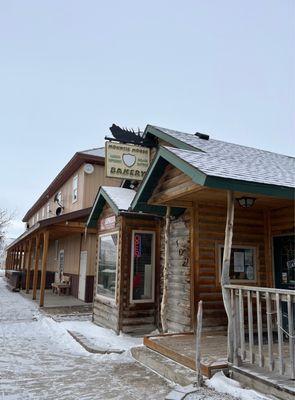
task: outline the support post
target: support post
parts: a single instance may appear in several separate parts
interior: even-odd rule
[[[43,234],[43,245],[42,264],[41,276],[40,293],[40,299],[39,306],[42,307],[44,306],[44,296],[46,280],[46,271],[47,257],[49,238],[49,231],[45,231]]]
[[[37,287],[38,277],[38,267],[39,263],[40,245],[40,235],[38,235],[36,236],[35,253],[34,266],[33,285],[33,294],[32,299],[35,300],[36,300]]]
[[[227,191],[227,213],[225,233],[223,260],[222,269],[221,282],[223,301],[228,320],[228,358],[229,362],[233,362],[234,345],[233,318],[231,306],[231,301],[230,290],[225,288],[225,286],[230,284],[230,263],[232,243],[233,232],[234,216],[234,193],[231,191]]]
[[[23,246],[21,245],[19,249],[19,269],[21,272],[22,268],[22,264],[23,250]]]
[[[169,245],[170,239],[169,241],[170,227],[170,214],[171,210],[170,206],[167,206],[166,210],[165,225],[165,240],[164,238],[165,244],[164,258],[163,279],[163,290],[161,306],[161,318],[162,330],[164,334],[168,331],[167,320],[167,308],[168,286],[168,277],[169,255]]]
[[[202,323],[202,317],[203,313],[202,304],[202,300],[200,300],[198,304],[197,322],[196,331],[196,364],[197,382],[197,386],[201,386],[203,382],[203,377],[201,373],[201,343]]]
[[[32,239],[29,240],[27,255],[26,260],[26,266],[25,264],[26,272],[26,293],[29,293],[30,286],[30,282],[31,264],[31,257],[32,243]]]

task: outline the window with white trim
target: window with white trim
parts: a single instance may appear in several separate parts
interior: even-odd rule
[[[47,203],[47,210],[46,208],[47,219],[50,215],[50,203]]]
[[[231,253],[230,266],[230,278],[232,281],[255,282],[257,278],[256,248],[257,247],[252,246],[242,245],[232,245]],[[219,260],[220,272],[221,274],[222,267],[224,247],[223,245],[219,245]]]
[[[75,203],[77,201],[78,197],[78,175],[77,175],[73,177],[72,186],[72,203]]]
[[[97,269],[97,288],[96,293],[107,297],[115,299],[116,287],[116,282],[118,258],[118,234],[116,231],[115,233],[105,234],[99,236],[98,268]]]
[[[155,232],[149,231],[142,231],[136,230],[132,232],[131,261],[130,302],[135,303],[154,302],[155,271]]]
[[[45,207],[43,207],[42,210],[42,219],[45,219]]]

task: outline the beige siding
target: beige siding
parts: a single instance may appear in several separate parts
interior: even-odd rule
[[[90,207],[92,207],[95,198],[98,190],[101,185],[112,186],[120,186],[121,180],[105,177],[105,170],[103,165],[94,165],[94,171],[91,175],[84,172],[84,163],[79,169],[72,174],[72,175],[56,192],[62,191],[62,201],[64,208],[63,213],[67,213]],[[54,201],[54,195],[50,198],[48,202],[41,207],[29,220],[29,226],[33,225],[40,220],[44,219],[43,216],[43,208],[45,212],[45,219],[53,217],[56,215],[56,210],[58,206]],[[73,204],[72,198],[73,178],[78,174],[78,199]],[[47,214],[47,204],[49,203],[50,214]]]
[[[94,165],[94,172],[91,174],[85,174],[84,177],[84,189],[83,187],[84,197],[83,208],[92,207],[95,198],[98,191],[99,187],[103,185],[108,186],[120,186],[121,180],[112,178],[105,177],[105,170],[104,166],[98,165]]]

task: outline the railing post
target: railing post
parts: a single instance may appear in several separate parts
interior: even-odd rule
[[[241,360],[245,360],[246,356],[245,347],[245,336],[244,317],[244,309],[243,290],[241,289],[239,289],[239,313],[240,319],[240,342],[241,356]]]
[[[290,294],[288,294],[287,297],[288,317],[288,323],[289,343],[290,360],[291,374],[291,379],[295,380],[295,347],[294,342],[295,344],[294,331],[294,310],[295,304],[293,303],[292,305],[292,299]]]
[[[278,343],[279,363],[279,371],[282,376],[284,373],[284,369],[283,350],[283,340],[282,321],[282,306],[281,302],[280,295],[279,293],[276,293],[276,301],[277,321],[278,339]]]
[[[256,295],[257,315],[257,321],[258,341],[258,354],[259,366],[262,367],[263,367],[264,363],[263,350],[262,346],[263,344],[262,325],[261,303],[260,296],[260,292],[258,291],[256,291]]]
[[[247,292],[247,296],[248,316],[248,324],[249,344],[249,349],[250,363],[253,364],[254,362],[254,345],[253,326],[253,316],[252,297],[252,292],[250,290]]]
[[[273,333],[272,329],[273,329],[272,317],[272,313],[271,300],[269,292],[267,292],[266,295],[266,306],[267,322],[267,326],[268,346],[268,362],[269,370],[273,372],[274,367],[273,350]]]

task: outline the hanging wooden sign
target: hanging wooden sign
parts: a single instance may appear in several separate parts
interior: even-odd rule
[[[105,167],[107,177],[134,180],[142,180],[149,166],[150,162],[150,149],[146,147],[140,146],[135,145],[123,144],[107,141],[106,144],[106,169]]]

